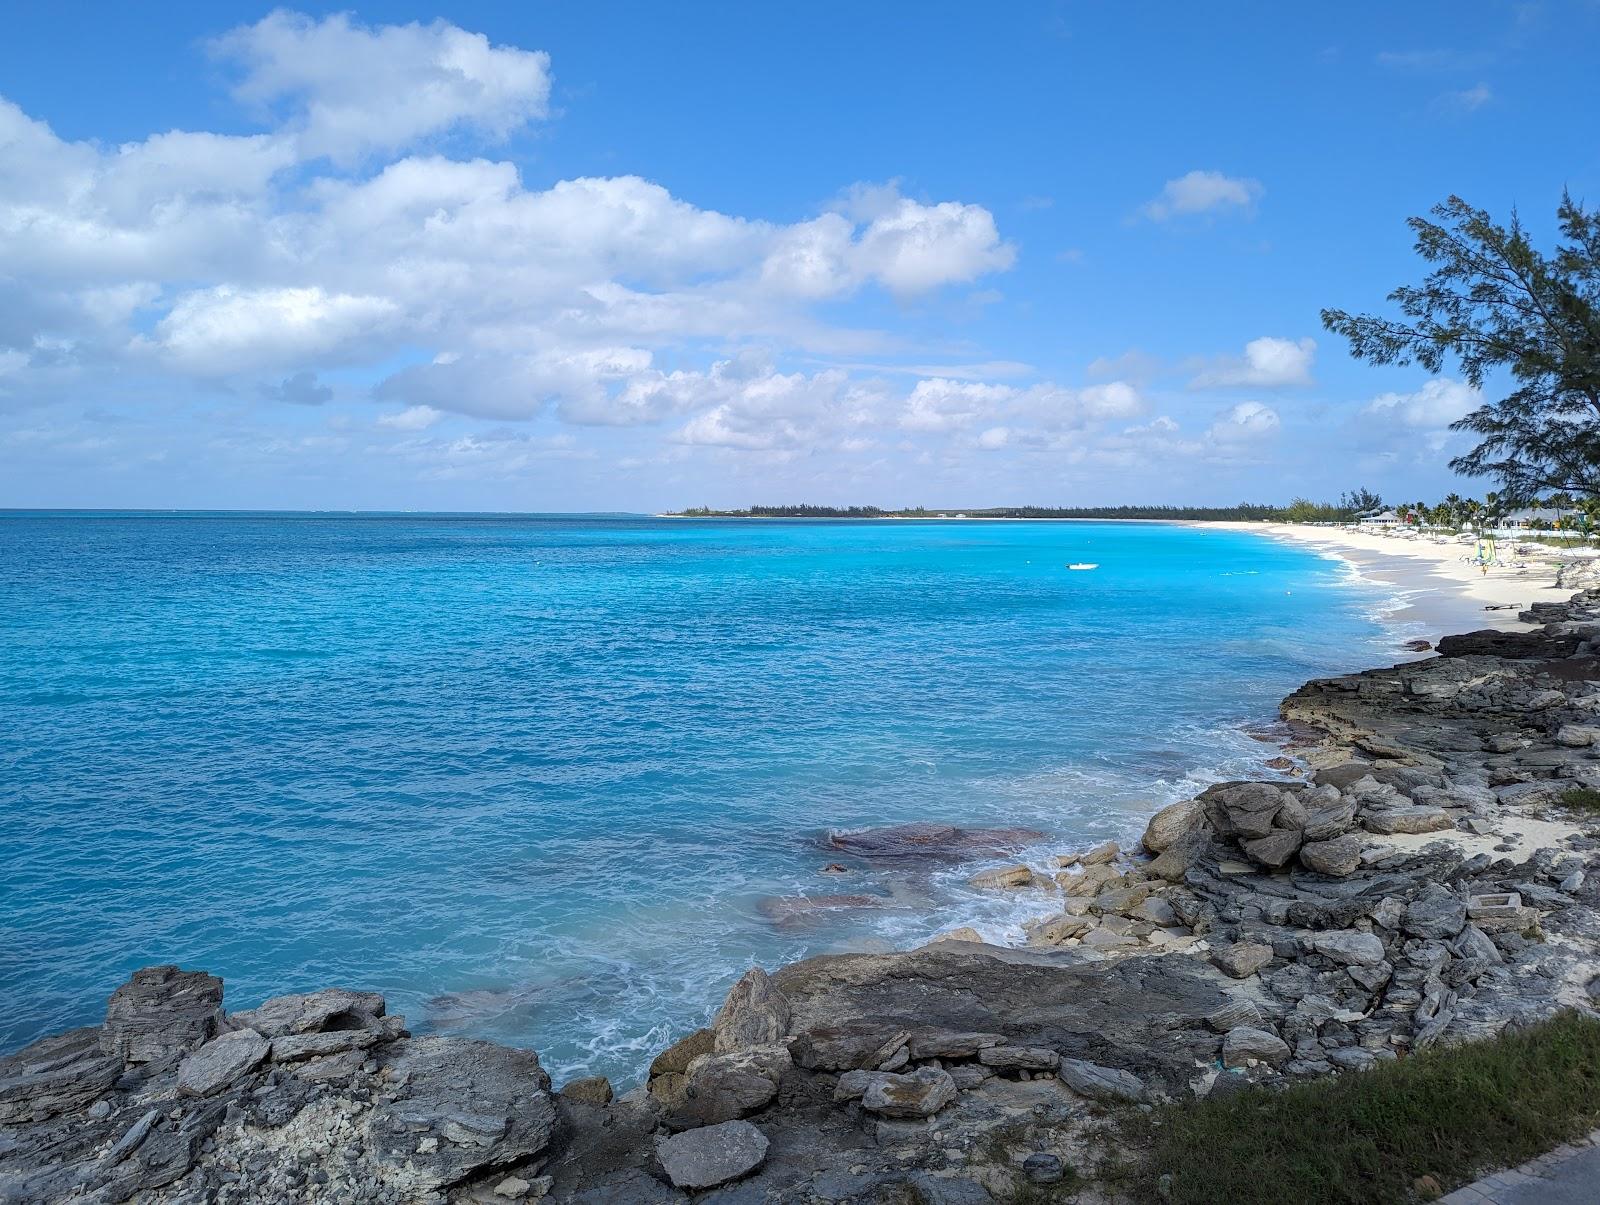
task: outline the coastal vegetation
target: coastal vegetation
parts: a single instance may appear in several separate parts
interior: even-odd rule
[[[1506,226],[1454,195],[1432,210],[1432,218],[1409,218],[1418,255],[1433,268],[1419,285],[1403,285],[1387,295],[1404,316],[1402,320],[1325,308],[1321,315],[1325,328],[1348,339],[1352,356],[1379,365],[1416,365],[1437,374],[1452,360],[1475,390],[1495,383],[1504,392],[1455,421],[1453,429],[1479,435],[1478,445],[1449,463],[1463,475],[1499,479],[1504,496],[1521,501],[1552,491],[1591,497],[1600,496],[1600,216],[1564,194],[1556,213],[1562,241],[1550,255],[1537,250],[1515,211]]]
[[[1165,1176],[1169,1201],[1183,1203],[1371,1202],[1429,1198],[1469,1180],[1479,1171],[1518,1165],[1600,1125],[1600,1020],[1567,1013],[1527,1029],[1445,1049],[1433,1048],[1357,1075],[1322,1078],[1276,1090],[1263,1086],[1165,1108],[1146,1119],[1140,1114],[1127,1121],[1128,1137],[1149,1151],[1143,1171],[1151,1189]]]

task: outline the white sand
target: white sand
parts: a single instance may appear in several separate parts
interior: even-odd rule
[[[1483,628],[1525,629],[1515,615],[1535,601],[1563,601],[1572,591],[1555,588],[1554,577],[1563,552],[1543,545],[1519,545],[1533,550],[1525,555],[1514,555],[1515,540],[1497,541],[1502,559],[1525,562],[1525,567],[1491,566],[1486,573],[1466,559],[1475,555],[1476,545],[1454,542],[1439,544],[1425,538],[1414,539],[1333,528],[1262,522],[1212,522],[1193,525],[1251,532],[1275,539],[1300,543],[1353,564],[1364,577],[1395,587],[1406,600],[1406,606],[1384,616],[1391,621],[1421,625],[1427,638]],[[1511,604],[1515,609],[1487,610]]]

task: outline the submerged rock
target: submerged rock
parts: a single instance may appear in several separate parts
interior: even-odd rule
[[[981,889],[1013,889],[1033,886],[1035,877],[1031,869],[1025,865],[1016,865],[988,870],[973,876],[969,881],[970,886]]]
[[[857,830],[830,830],[824,840],[825,847],[865,858],[954,860],[988,854],[1001,854],[1039,840],[1044,835],[1036,830],[1023,828],[967,829],[936,823],[918,823]]]

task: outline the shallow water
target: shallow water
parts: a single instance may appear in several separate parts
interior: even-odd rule
[[[1373,617],[1383,598],[1316,554],[1245,534],[1146,524],[675,521],[620,517],[9,515],[0,517],[0,1050],[101,1014],[105,995],[136,966],[166,960],[223,975],[232,1009],[277,992],[337,984],[382,990],[415,1028],[479,1034],[538,1048],[558,1080],[582,1072],[634,1079],[655,1049],[707,1016],[740,969],[834,949],[916,941],[963,922],[1002,938],[1046,905],[1032,893],[978,894],[962,886],[978,863],[876,866],[822,849],[824,831],[914,821],[1041,830],[1027,857],[1139,832],[1148,810],[1274,753],[1241,729],[1271,719],[1281,696],[1310,676],[1364,667],[1395,640]],[[795,896],[845,896],[822,910],[793,904]],[[858,868],[844,877],[817,874],[834,859]]]

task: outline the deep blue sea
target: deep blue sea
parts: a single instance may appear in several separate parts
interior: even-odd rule
[[[1248,534],[1163,525],[1078,523],[683,521],[622,517],[10,513],[0,516],[0,1051],[102,1014],[106,995],[135,967],[165,960],[223,975],[232,1009],[280,992],[337,984],[382,990],[415,1029],[479,1034],[538,1048],[558,1081],[583,1072],[634,1080],[654,1050],[707,1017],[741,969],[827,951],[912,943],[967,922],[1000,939],[1050,908],[1042,894],[975,893],[962,885],[980,863],[881,867],[824,877],[824,832],[912,821],[1038,828],[1032,859],[1108,837],[1136,838],[1148,811],[1277,752],[1249,735],[1303,679],[1375,664],[1396,639],[1373,618],[1384,599],[1332,561]],[[844,896],[814,911],[795,900]]]

